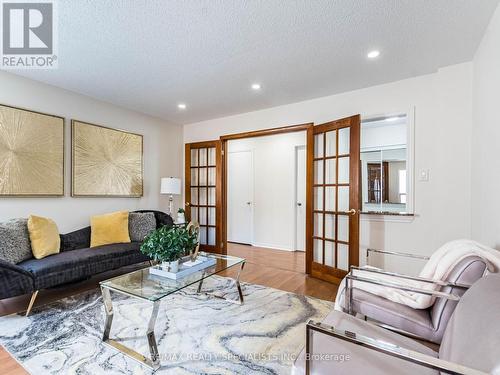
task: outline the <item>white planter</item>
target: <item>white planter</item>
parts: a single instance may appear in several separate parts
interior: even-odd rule
[[[183,213],[178,213],[177,216],[177,224],[184,224],[185,222],[185,214]]]
[[[161,268],[166,271],[169,272],[174,273],[178,272],[179,268],[179,260],[175,260],[177,261],[167,262],[162,262],[161,264]]]

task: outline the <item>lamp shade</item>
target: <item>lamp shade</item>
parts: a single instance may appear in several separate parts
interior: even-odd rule
[[[172,177],[168,177],[166,178],[161,178],[161,186],[160,193],[163,194],[177,195],[181,194],[181,179]]]

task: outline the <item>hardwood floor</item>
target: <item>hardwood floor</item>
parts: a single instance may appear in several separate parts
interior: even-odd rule
[[[276,250],[251,246],[230,243],[228,246],[228,255],[238,256],[246,259],[246,264],[241,276],[241,280],[247,282],[266,286],[286,291],[331,301],[335,298],[338,286],[324,281],[309,277],[305,273],[305,253]],[[223,274],[231,277],[235,276],[237,270],[230,270]]]
[[[305,273],[305,254],[301,252],[294,252],[275,250],[236,244],[228,244],[228,255],[238,256],[246,259],[245,267],[240,277],[242,281],[266,286],[290,292],[333,301],[337,291],[337,286],[333,284],[309,277]],[[129,272],[140,267],[134,266],[103,274],[85,281],[45,291],[40,292],[34,306],[40,306],[65,297],[98,287],[99,281],[104,280],[122,273]],[[11,314],[25,310],[31,296],[27,295],[8,299],[0,300],[0,316]],[[26,375],[26,371],[0,346],[0,375]],[[237,268],[223,272],[222,276],[234,277],[237,273]]]

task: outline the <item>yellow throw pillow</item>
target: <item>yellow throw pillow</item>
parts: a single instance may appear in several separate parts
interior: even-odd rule
[[[91,217],[91,247],[95,247],[103,245],[118,243],[127,243],[131,242],[129,235],[129,230],[128,225],[129,215],[128,211],[120,211],[113,213]]]
[[[31,215],[28,217],[28,230],[31,243],[31,247],[33,255],[36,259],[41,259],[60,252],[60,238],[58,228],[56,224],[52,219]]]

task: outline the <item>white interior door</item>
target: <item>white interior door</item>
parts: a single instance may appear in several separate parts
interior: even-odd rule
[[[253,158],[252,151],[241,151],[228,153],[227,169],[227,237],[229,242],[233,242],[245,244],[252,244],[253,204]]]
[[[296,202],[295,200],[296,208],[296,232],[295,250],[301,251],[305,251],[306,243],[305,245],[306,231],[306,151],[305,146],[296,147],[296,174],[295,172],[296,180],[295,184],[296,186]]]

